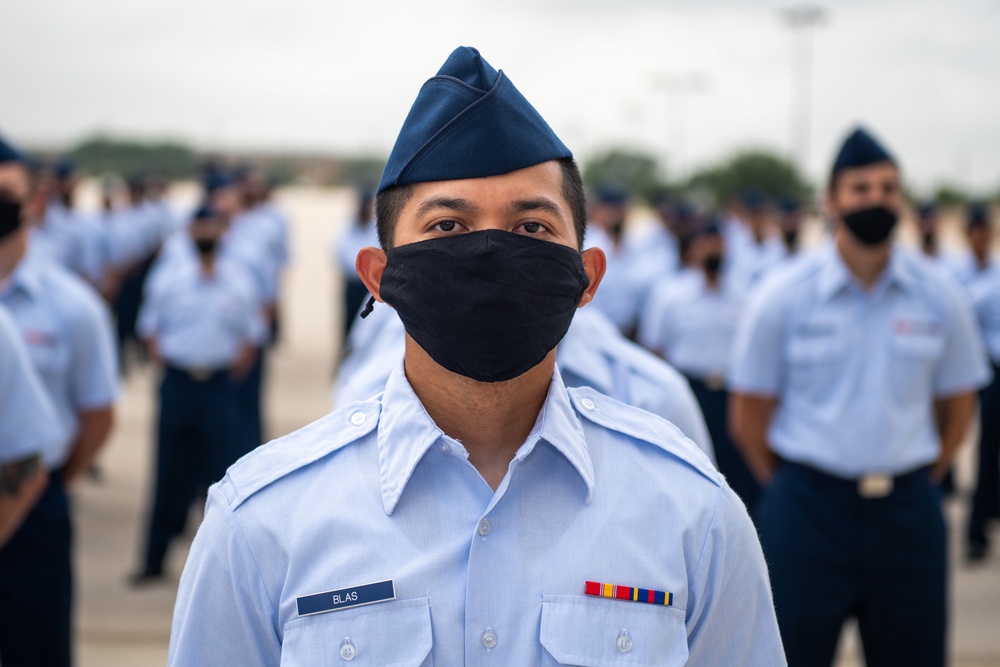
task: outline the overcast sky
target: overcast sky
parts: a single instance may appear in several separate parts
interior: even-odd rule
[[[627,144],[670,158],[675,173],[696,168],[744,147],[760,146],[789,152],[792,141],[794,40],[778,11],[794,3],[758,0],[382,0],[347,2],[336,0],[11,0],[3,9],[4,38],[0,42],[0,131],[16,141],[50,144],[70,142],[97,131],[152,138],[173,137],[211,148],[258,148],[387,153],[419,87],[459,44],[476,46],[493,65],[504,70],[579,157],[612,145]],[[841,138],[858,121],[870,126],[898,156],[910,181],[921,189],[946,180],[993,193],[1000,189],[1000,3],[996,0],[842,0],[825,2],[827,24],[811,32],[813,84],[807,166],[814,179],[825,173]],[[659,91],[656,78],[679,79],[696,72],[704,83],[700,92],[684,95]]]

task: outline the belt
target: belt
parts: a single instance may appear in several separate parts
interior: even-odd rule
[[[711,374],[707,376],[703,377],[696,376],[684,373],[685,377],[688,379],[689,383],[696,383],[700,384],[710,391],[720,391],[726,389],[726,376],[721,373]]]
[[[198,367],[184,368],[171,364],[166,364],[166,370],[169,372],[182,375],[195,382],[200,383],[204,383],[228,374],[228,368]]]
[[[929,479],[930,464],[901,474],[873,473],[862,475],[856,478],[846,478],[834,475],[807,465],[779,458],[779,467],[786,468],[806,475],[818,482],[846,490],[851,489],[860,497],[866,499],[878,499],[887,497],[892,494],[895,489],[918,479],[922,476]]]

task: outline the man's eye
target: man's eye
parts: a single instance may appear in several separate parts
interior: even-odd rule
[[[522,227],[525,231],[530,234],[535,234],[539,232],[543,229],[541,224],[537,222],[527,222],[522,225]]]
[[[862,184],[856,184],[853,188],[854,191],[859,194],[863,194],[867,192],[869,188],[868,184],[860,183]]]
[[[441,231],[446,232],[450,232],[455,230],[457,226],[456,222],[452,220],[444,220],[436,223],[435,228]]]

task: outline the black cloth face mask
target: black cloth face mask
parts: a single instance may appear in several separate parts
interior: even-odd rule
[[[3,197],[0,197],[0,241],[19,229],[22,223],[22,204]]]
[[[885,242],[892,232],[898,220],[898,216],[894,211],[882,206],[877,206],[852,212],[843,216],[843,221],[854,237],[864,244],[870,246],[876,246]]]
[[[400,246],[387,252],[387,263],[380,282],[380,296],[397,311],[407,332],[441,367],[480,382],[501,382],[517,377],[539,364],[563,338],[589,282],[578,249],[497,229],[442,237]]]
[[[205,257],[213,255],[216,249],[217,243],[217,239],[213,238],[201,238],[195,239],[195,243],[198,253],[203,257]]]
[[[719,275],[724,260],[720,254],[711,254],[703,258],[703,267],[707,275],[713,278]]]

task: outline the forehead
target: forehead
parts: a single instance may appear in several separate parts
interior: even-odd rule
[[[838,175],[839,182],[843,184],[856,183],[870,181],[874,181],[899,180],[899,168],[891,162],[886,161],[860,167],[850,168],[842,170]]]
[[[552,200],[563,209],[566,215],[570,215],[569,205],[564,199],[562,189],[562,171],[557,161],[550,161],[502,175],[478,178],[420,183],[413,185],[412,194],[402,212],[402,218],[414,215],[423,202],[440,197],[463,199],[485,210],[495,207],[503,207],[514,201],[542,197]]]

